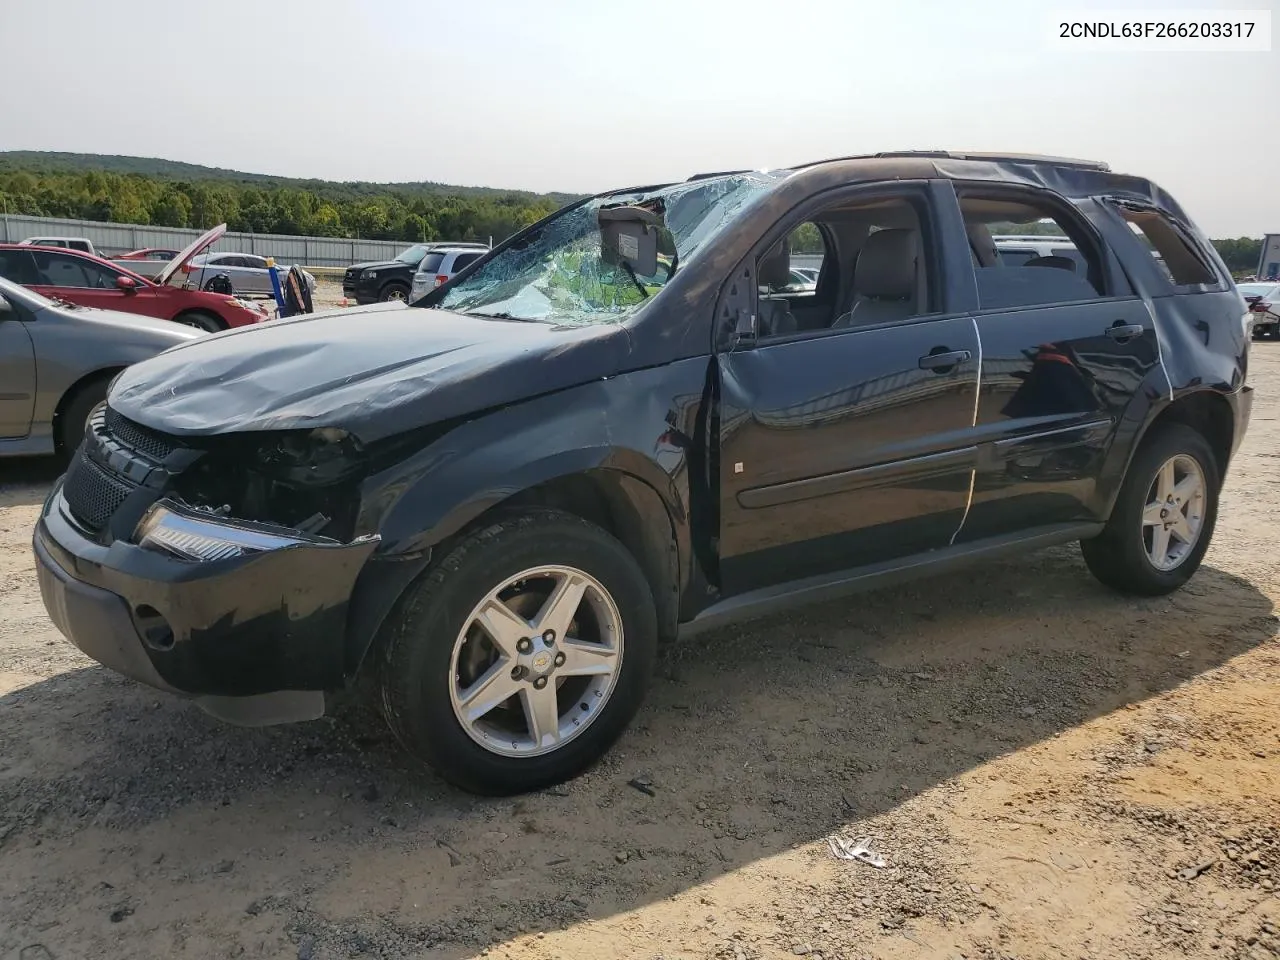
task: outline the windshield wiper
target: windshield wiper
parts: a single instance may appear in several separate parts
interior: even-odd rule
[[[521,322],[538,322],[535,318],[519,317],[506,312],[500,312],[490,313],[479,311],[465,311],[466,315],[479,317]]]

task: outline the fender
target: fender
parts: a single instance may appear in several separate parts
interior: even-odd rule
[[[348,624],[349,664],[358,664],[380,623],[405,587],[427,566],[433,549],[494,507],[524,491],[555,480],[607,470],[618,474],[620,495],[627,500],[652,539],[652,526],[662,524],[671,544],[678,597],[691,581],[693,564],[689,483],[695,421],[701,410],[708,358],[700,357],[619,375],[493,410],[456,427],[395,466],[368,478],[363,485],[356,531],[380,533],[382,540],[356,587],[356,594],[377,593],[377,600],[355,597],[361,615]]]

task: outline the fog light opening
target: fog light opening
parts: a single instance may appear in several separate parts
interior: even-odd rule
[[[153,607],[147,604],[140,604],[135,607],[134,614],[136,624],[144,643],[153,650],[164,652],[172,649],[175,643],[174,632],[163,616]]]

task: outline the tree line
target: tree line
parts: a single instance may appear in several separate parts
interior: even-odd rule
[[[576,198],[569,194],[540,194],[429,183],[381,184],[284,179],[146,158],[29,152],[0,153],[0,209],[15,214],[173,227],[206,228],[225,221],[231,231],[308,236],[414,241],[447,240],[501,240]],[[1261,239],[1244,237],[1211,241],[1232,273],[1243,274],[1255,270],[1261,251]],[[817,229],[807,223],[792,236],[793,252],[820,253],[824,247]],[[1058,227],[1050,223],[992,225],[992,233],[1058,233]]]
[[[0,203],[6,213],[168,227],[205,228],[225,222],[232,231],[308,236],[413,241],[440,240],[501,240],[563,205],[559,196],[493,191],[473,191],[468,195],[446,192],[449,188],[424,185],[385,185],[309,182],[307,187],[261,182],[171,180],[143,174],[91,170],[75,172],[0,169]]]

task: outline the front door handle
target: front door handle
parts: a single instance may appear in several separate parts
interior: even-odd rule
[[[1142,335],[1144,331],[1144,327],[1139,324],[1127,324],[1122,321],[1118,321],[1110,327],[1105,332],[1108,336],[1117,341],[1122,342]]]
[[[944,348],[936,348],[928,354],[919,358],[918,363],[920,369],[933,371],[939,373],[944,373],[948,372],[960,363],[968,361],[973,356],[969,350],[961,350],[949,351]]]

